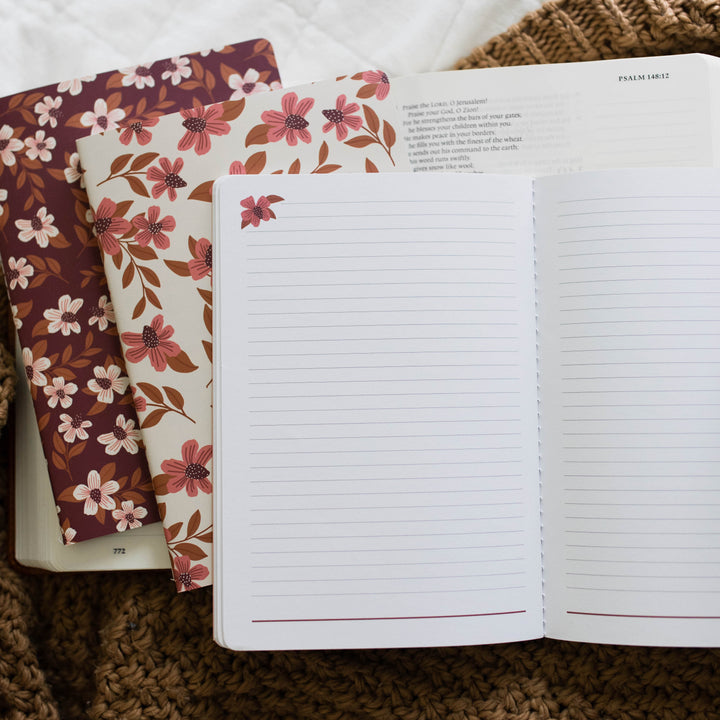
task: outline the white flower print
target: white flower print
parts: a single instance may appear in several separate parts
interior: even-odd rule
[[[93,370],[95,377],[88,381],[87,386],[92,392],[97,393],[97,401],[104,403],[112,403],[114,398],[114,393],[123,394],[127,389],[129,382],[128,377],[121,377],[121,368],[116,365],[112,364],[106,369],[101,366],[95,366]]]
[[[112,304],[106,295],[102,295],[98,301],[98,305],[90,311],[90,316],[88,320],[88,325],[98,324],[98,329],[102,331],[106,330],[110,322],[115,323],[115,318],[114,309]]]
[[[77,96],[82,90],[82,82],[90,82],[96,79],[96,74],[84,76],[70,80],[61,82],[57,87],[57,92],[64,92],[69,91],[70,95]]]
[[[34,112],[39,115],[38,120],[38,124],[42,127],[49,122],[51,128],[56,128],[58,124],[58,118],[61,114],[59,110],[63,99],[59,96],[53,98],[49,96],[45,96],[42,101],[36,103],[34,107]]]
[[[150,72],[151,63],[138,64],[139,65],[124,69],[120,71],[124,76],[122,79],[122,86],[127,87],[134,85],[138,89],[142,89],[145,87],[154,87],[155,81]]]
[[[5,166],[12,166],[16,164],[15,153],[23,149],[24,145],[22,141],[13,137],[13,130],[9,125],[5,124],[0,129],[0,159]]]
[[[6,276],[10,289],[13,290],[18,286],[22,289],[28,288],[28,278],[34,275],[34,267],[26,262],[26,258],[22,257],[17,260],[12,256],[7,260],[8,269]]]
[[[100,507],[106,510],[114,510],[116,506],[116,502],[110,496],[119,490],[119,484],[114,479],[101,484],[101,478],[99,473],[95,470],[91,470],[88,474],[87,479],[87,484],[80,484],[76,486],[73,492],[73,497],[78,500],[84,500],[85,502],[83,513],[87,515],[96,515]]]
[[[268,91],[269,87],[266,83],[258,82],[260,75],[257,70],[251,68],[246,71],[244,76],[236,73],[229,76],[227,82],[230,88],[236,91],[231,95],[230,100],[234,100],[260,92]]]
[[[52,384],[48,384],[44,386],[43,391],[48,397],[48,407],[55,408],[59,402],[61,406],[66,409],[72,404],[72,395],[77,392],[78,388],[76,384],[71,382],[66,383],[64,377],[56,377],[52,379]]]
[[[71,332],[80,333],[80,325],[76,314],[84,302],[82,298],[71,299],[70,295],[67,294],[60,297],[58,301],[58,308],[51,308],[44,311],[43,316],[51,322],[48,326],[48,332],[53,333],[60,331],[65,336],[69,336]]]
[[[107,105],[104,99],[100,98],[95,101],[93,111],[88,111],[83,114],[80,119],[81,124],[91,128],[91,134],[95,134],[118,128],[118,122],[125,117],[125,112],[120,108],[116,108],[112,110],[108,111]]]
[[[65,168],[64,173],[66,180],[70,184],[79,181],[81,189],[85,187],[83,173],[80,167],[80,158],[78,153],[75,152],[70,155],[69,162],[69,166]]]
[[[127,419],[120,413],[116,419],[116,423],[114,428],[109,433],[105,433],[98,436],[98,441],[105,446],[105,452],[110,455],[116,455],[122,448],[131,454],[136,454],[139,449],[138,442],[141,438],[140,432],[135,429],[135,424],[134,420]]]
[[[74,442],[76,439],[85,440],[89,437],[86,428],[91,427],[93,422],[87,420],[83,420],[82,416],[78,414],[73,416],[64,413],[60,415],[61,422],[58,427],[58,432],[63,433],[63,439],[67,442]]]
[[[34,359],[32,351],[28,347],[22,349],[23,363],[25,369],[27,378],[29,382],[37,386],[41,387],[46,385],[48,381],[44,373],[50,366],[50,362],[48,358],[44,357]]]
[[[27,147],[26,155],[29,159],[34,160],[38,158],[43,162],[48,162],[52,159],[52,155],[50,151],[56,147],[56,139],[52,137],[45,138],[45,130],[38,130],[33,138],[26,138],[24,142]]]
[[[119,520],[116,526],[117,532],[123,532],[129,528],[134,529],[140,527],[142,524],[138,518],[144,518],[147,514],[147,510],[141,506],[134,508],[134,501],[121,501],[121,509],[112,510],[112,515],[115,520]]]
[[[189,66],[190,60],[186,57],[174,57],[164,63],[164,70],[160,78],[164,80],[170,79],[173,85],[177,85],[181,82],[183,78],[187,78],[191,76],[192,72]]]
[[[23,242],[29,242],[35,239],[39,247],[44,248],[48,246],[50,238],[55,237],[59,235],[59,230],[52,224],[54,220],[54,215],[48,213],[47,209],[44,205],[37,212],[34,218],[27,220],[23,219],[14,221],[16,226],[21,232],[18,235],[19,240]]]

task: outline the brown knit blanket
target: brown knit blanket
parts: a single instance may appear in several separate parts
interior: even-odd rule
[[[6,477],[0,477],[0,717],[15,720],[62,717],[106,719],[319,718],[329,720],[356,718],[538,720],[561,718],[565,720],[720,718],[720,650],[628,648],[543,640],[481,647],[331,652],[230,653],[213,644],[210,588],[178,596],[166,572],[24,576],[11,569],[6,556]],[[571,0],[552,2],[457,63],[459,68],[586,60],[697,51],[720,54],[720,3],[710,0]],[[12,388],[10,355],[0,348],[0,426],[5,424]],[[0,470],[8,468],[5,455]]]

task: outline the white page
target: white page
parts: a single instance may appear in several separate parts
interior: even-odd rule
[[[414,170],[473,171],[539,175],[617,167],[718,165],[716,68],[720,61],[713,57],[696,54],[690,55],[486,69],[418,75],[394,80],[393,97],[403,118],[402,132]]]
[[[536,181],[541,363],[541,430],[547,635],[565,639],[633,644],[705,646],[720,644],[720,265],[720,172],[708,168],[597,173]]]
[[[215,603],[216,639],[235,649],[267,649],[442,645],[508,641],[542,635],[531,184],[525,177],[398,175],[233,176],[215,183],[215,448],[217,541]],[[270,207],[278,217],[241,230],[241,200],[251,195],[285,197]]]

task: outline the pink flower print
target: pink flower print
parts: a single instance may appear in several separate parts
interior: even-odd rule
[[[173,85],[177,85],[181,82],[183,78],[187,78],[191,76],[192,72],[189,66],[190,60],[186,57],[174,57],[164,63],[163,67],[164,69],[161,76],[162,80],[170,79]]]
[[[90,82],[96,79],[96,75],[92,74],[59,83],[57,87],[57,92],[64,92],[69,91],[70,95],[74,96],[79,95],[82,90],[82,82]]]
[[[77,535],[77,531],[71,527],[67,527],[63,532],[62,539],[63,545],[70,545],[75,544],[74,539]]]
[[[141,438],[140,432],[135,429],[135,420],[127,419],[120,413],[116,418],[116,423],[111,431],[98,436],[98,441],[105,446],[105,452],[110,455],[117,455],[121,448],[132,454],[136,454],[139,449],[138,443]]]
[[[13,322],[15,327],[19,330],[23,324],[21,319],[17,316],[18,310],[17,305],[11,305],[12,315]]]
[[[146,173],[146,177],[149,181],[157,183],[152,188],[151,193],[153,198],[157,200],[167,189],[169,201],[174,201],[177,197],[176,188],[187,187],[187,182],[180,177],[179,172],[183,169],[184,162],[182,158],[177,158],[171,166],[169,158],[162,157],[159,161],[160,167],[154,166],[150,167]]]
[[[0,158],[5,166],[12,166],[16,164],[15,153],[23,149],[24,145],[22,141],[14,136],[14,131],[10,126],[5,124],[0,129]]]
[[[134,501],[121,501],[121,509],[116,509],[111,512],[114,519],[119,521],[116,526],[117,532],[124,532],[129,528],[133,529],[143,526],[138,518],[144,518],[147,514],[147,510],[141,506],[134,508]]]
[[[271,127],[268,132],[268,140],[272,142],[281,141],[284,137],[290,146],[296,145],[298,138],[306,143],[311,143],[311,133],[306,129],[310,123],[304,117],[314,104],[314,99],[306,98],[298,102],[298,96],[294,91],[282,96],[282,112],[274,111],[266,111],[261,114],[262,121]]]
[[[44,248],[48,246],[50,238],[55,237],[59,234],[59,230],[52,224],[54,220],[54,215],[47,213],[47,208],[43,206],[37,212],[34,218],[27,220],[16,220],[15,225],[21,231],[18,235],[19,240],[23,242],[29,242],[35,239],[39,247]]]
[[[152,366],[156,371],[161,372],[167,368],[167,358],[177,356],[181,351],[180,345],[169,339],[174,333],[174,328],[169,325],[163,326],[164,319],[162,315],[156,315],[150,325],[145,325],[141,333],[127,332],[122,333],[121,339],[128,347],[125,357],[129,362],[138,363],[148,356]]]
[[[51,128],[56,128],[58,124],[58,119],[62,117],[62,113],[59,109],[62,103],[62,98],[58,96],[54,98],[46,95],[43,100],[36,103],[34,107],[34,112],[39,115],[38,120],[38,124],[42,127],[49,122]]]
[[[220,46],[208,49],[207,49],[200,51],[200,55],[203,57],[207,57],[211,52],[220,52],[224,50],[225,46]]]
[[[212,445],[207,445],[201,448],[196,440],[192,439],[184,443],[181,450],[182,460],[166,460],[161,463],[161,470],[170,476],[167,485],[168,492],[174,493],[185,490],[190,498],[197,496],[199,490],[208,494],[212,492],[212,485],[208,478],[210,471],[206,466],[212,457]]]
[[[178,592],[197,589],[201,587],[196,581],[201,581],[208,577],[209,573],[208,568],[202,565],[198,565],[192,566],[190,558],[186,556],[181,556],[174,559],[174,575]]]
[[[80,121],[83,126],[91,128],[91,134],[101,133],[110,130],[116,129],[120,120],[125,117],[125,112],[120,108],[108,110],[105,99],[100,98],[95,101],[93,111],[87,111],[81,116]]]
[[[115,323],[114,307],[106,295],[103,295],[99,298],[97,306],[90,310],[90,316],[88,320],[88,325],[98,324],[98,328],[101,332],[106,330],[110,322]]]
[[[266,196],[260,196],[256,202],[251,195],[240,202],[241,206],[248,208],[240,213],[244,224],[249,223],[258,228],[260,221],[268,221],[274,215],[270,209],[270,202]]]
[[[135,137],[139,145],[143,146],[149,143],[152,138],[152,133],[147,130],[148,127],[154,127],[158,122],[158,118],[136,120],[127,125],[121,133],[119,137],[120,142],[125,145],[129,145],[132,139]]]
[[[79,180],[80,187],[84,188],[85,184],[84,181],[83,172],[80,166],[80,158],[78,152],[73,152],[69,158],[69,166],[65,168],[64,173],[67,183],[72,184]]]
[[[188,268],[193,279],[198,280],[212,273],[212,246],[209,240],[205,238],[200,238],[197,242],[194,249],[194,258],[188,262]]]
[[[28,382],[40,387],[47,385],[47,378],[44,373],[50,366],[50,360],[44,356],[34,360],[32,351],[27,347],[22,350],[23,363],[28,381]]]
[[[236,174],[247,174],[245,166],[241,161],[235,161],[230,164],[229,170],[229,174],[233,175]]]
[[[72,395],[77,392],[78,388],[76,384],[71,382],[66,383],[63,377],[56,377],[52,379],[52,385],[48,384],[44,386],[43,391],[48,397],[48,407],[55,408],[59,402],[61,406],[66,409],[72,404]]]
[[[144,247],[153,242],[158,249],[167,249],[170,245],[170,240],[166,232],[170,232],[174,230],[176,226],[176,220],[171,216],[167,216],[159,220],[160,210],[160,206],[150,206],[148,209],[147,218],[140,214],[133,218],[132,223],[139,231],[135,237],[138,244]]]
[[[355,131],[359,130],[362,125],[362,118],[358,115],[352,115],[359,111],[359,105],[355,103],[346,104],[346,95],[341,95],[337,98],[335,109],[322,110],[322,113],[328,121],[322,128],[323,132],[331,132],[334,128],[337,134],[337,138],[340,142],[348,136],[348,127]]]
[[[87,484],[80,484],[76,486],[73,492],[73,497],[78,500],[85,500],[83,512],[87,515],[96,515],[100,506],[105,510],[114,510],[116,507],[116,502],[110,496],[119,490],[119,484],[113,479],[101,484],[101,478],[99,473],[95,470],[91,470],[88,474],[87,479]]]
[[[236,73],[229,76],[227,80],[228,86],[235,91],[231,96],[229,100],[235,100],[260,92],[269,91],[269,86],[265,83],[259,81],[260,75],[257,70],[251,68],[246,71],[244,76]]]
[[[198,107],[188,110],[181,110],[180,115],[184,118],[182,125],[186,130],[185,134],[180,140],[177,147],[179,151],[185,151],[194,147],[197,154],[202,155],[207,153],[211,148],[210,135],[218,136],[227,135],[230,131],[230,125],[221,119],[223,112],[222,105],[214,105],[206,108]]]
[[[388,77],[386,73],[381,71],[367,71],[362,73],[362,80],[371,85],[375,85],[374,91],[375,97],[379,100],[383,100],[389,95],[390,85]]]
[[[155,81],[150,71],[151,63],[139,64],[139,65],[124,69],[120,71],[123,75],[122,82],[122,87],[129,87],[133,85],[141,91],[144,87],[154,87]]]
[[[82,415],[78,414],[71,416],[64,413],[60,415],[61,424],[58,427],[58,432],[63,433],[63,439],[67,442],[74,442],[76,439],[85,440],[89,437],[86,428],[92,427],[92,422],[83,419]]]
[[[1,204],[2,203],[6,201],[8,196],[8,193],[6,189],[0,189],[0,215],[4,214],[4,209]]]
[[[114,393],[121,395],[126,391],[129,382],[129,378],[121,376],[122,370],[118,365],[110,364],[107,369],[101,366],[95,366],[93,370],[95,377],[91,379],[87,382],[87,387],[93,392],[97,394],[97,401],[104,403],[112,403],[114,398]]]
[[[121,248],[118,239],[130,230],[132,226],[130,222],[124,218],[114,216],[118,205],[108,198],[103,198],[97,208],[94,219],[94,230],[103,250],[110,255],[114,255],[120,252]]]
[[[144,412],[147,408],[147,404],[146,399],[142,396],[138,394],[138,388],[132,384],[130,387],[132,393],[134,406],[137,412]]]
[[[28,278],[34,274],[34,267],[27,263],[26,258],[22,257],[17,260],[11,256],[8,260],[8,270],[6,273],[6,281],[8,281],[10,289],[13,290],[18,286],[22,289],[28,288]]]
[[[280,81],[274,81],[272,82],[271,82],[269,87],[271,91],[282,89],[282,85]]]
[[[70,294],[65,294],[59,298],[57,309],[53,308],[44,311],[43,316],[50,321],[48,328],[48,333],[54,333],[59,331],[65,336],[69,336],[71,332],[80,333],[80,325],[78,321],[77,313],[84,302],[82,298],[77,298],[72,300]]]
[[[38,158],[43,162],[48,162],[52,159],[52,155],[50,151],[56,147],[56,139],[52,137],[45,138],[45,130],[38,130],[35,134],[35,138],[25,138],[25,144],[28,148],[25,155],[30,159],[34,160]]]

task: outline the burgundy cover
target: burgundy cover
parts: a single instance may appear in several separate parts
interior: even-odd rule
[[[8,290],[65,542],[74,542],[138,527],[159,519],[102,264],[75,147],[75,139],[102,131],[118,131],[129,152],[137,153],[148,140],[158,116],[184,109],[232,99],[280,86],[272,45],[262,39],[72,80],[0,99],[0,249]],[[145,268],[138,268],[147,294],[152,294],[158,279]],[[143,172],[153,157],[139,155],[130,170]]]

